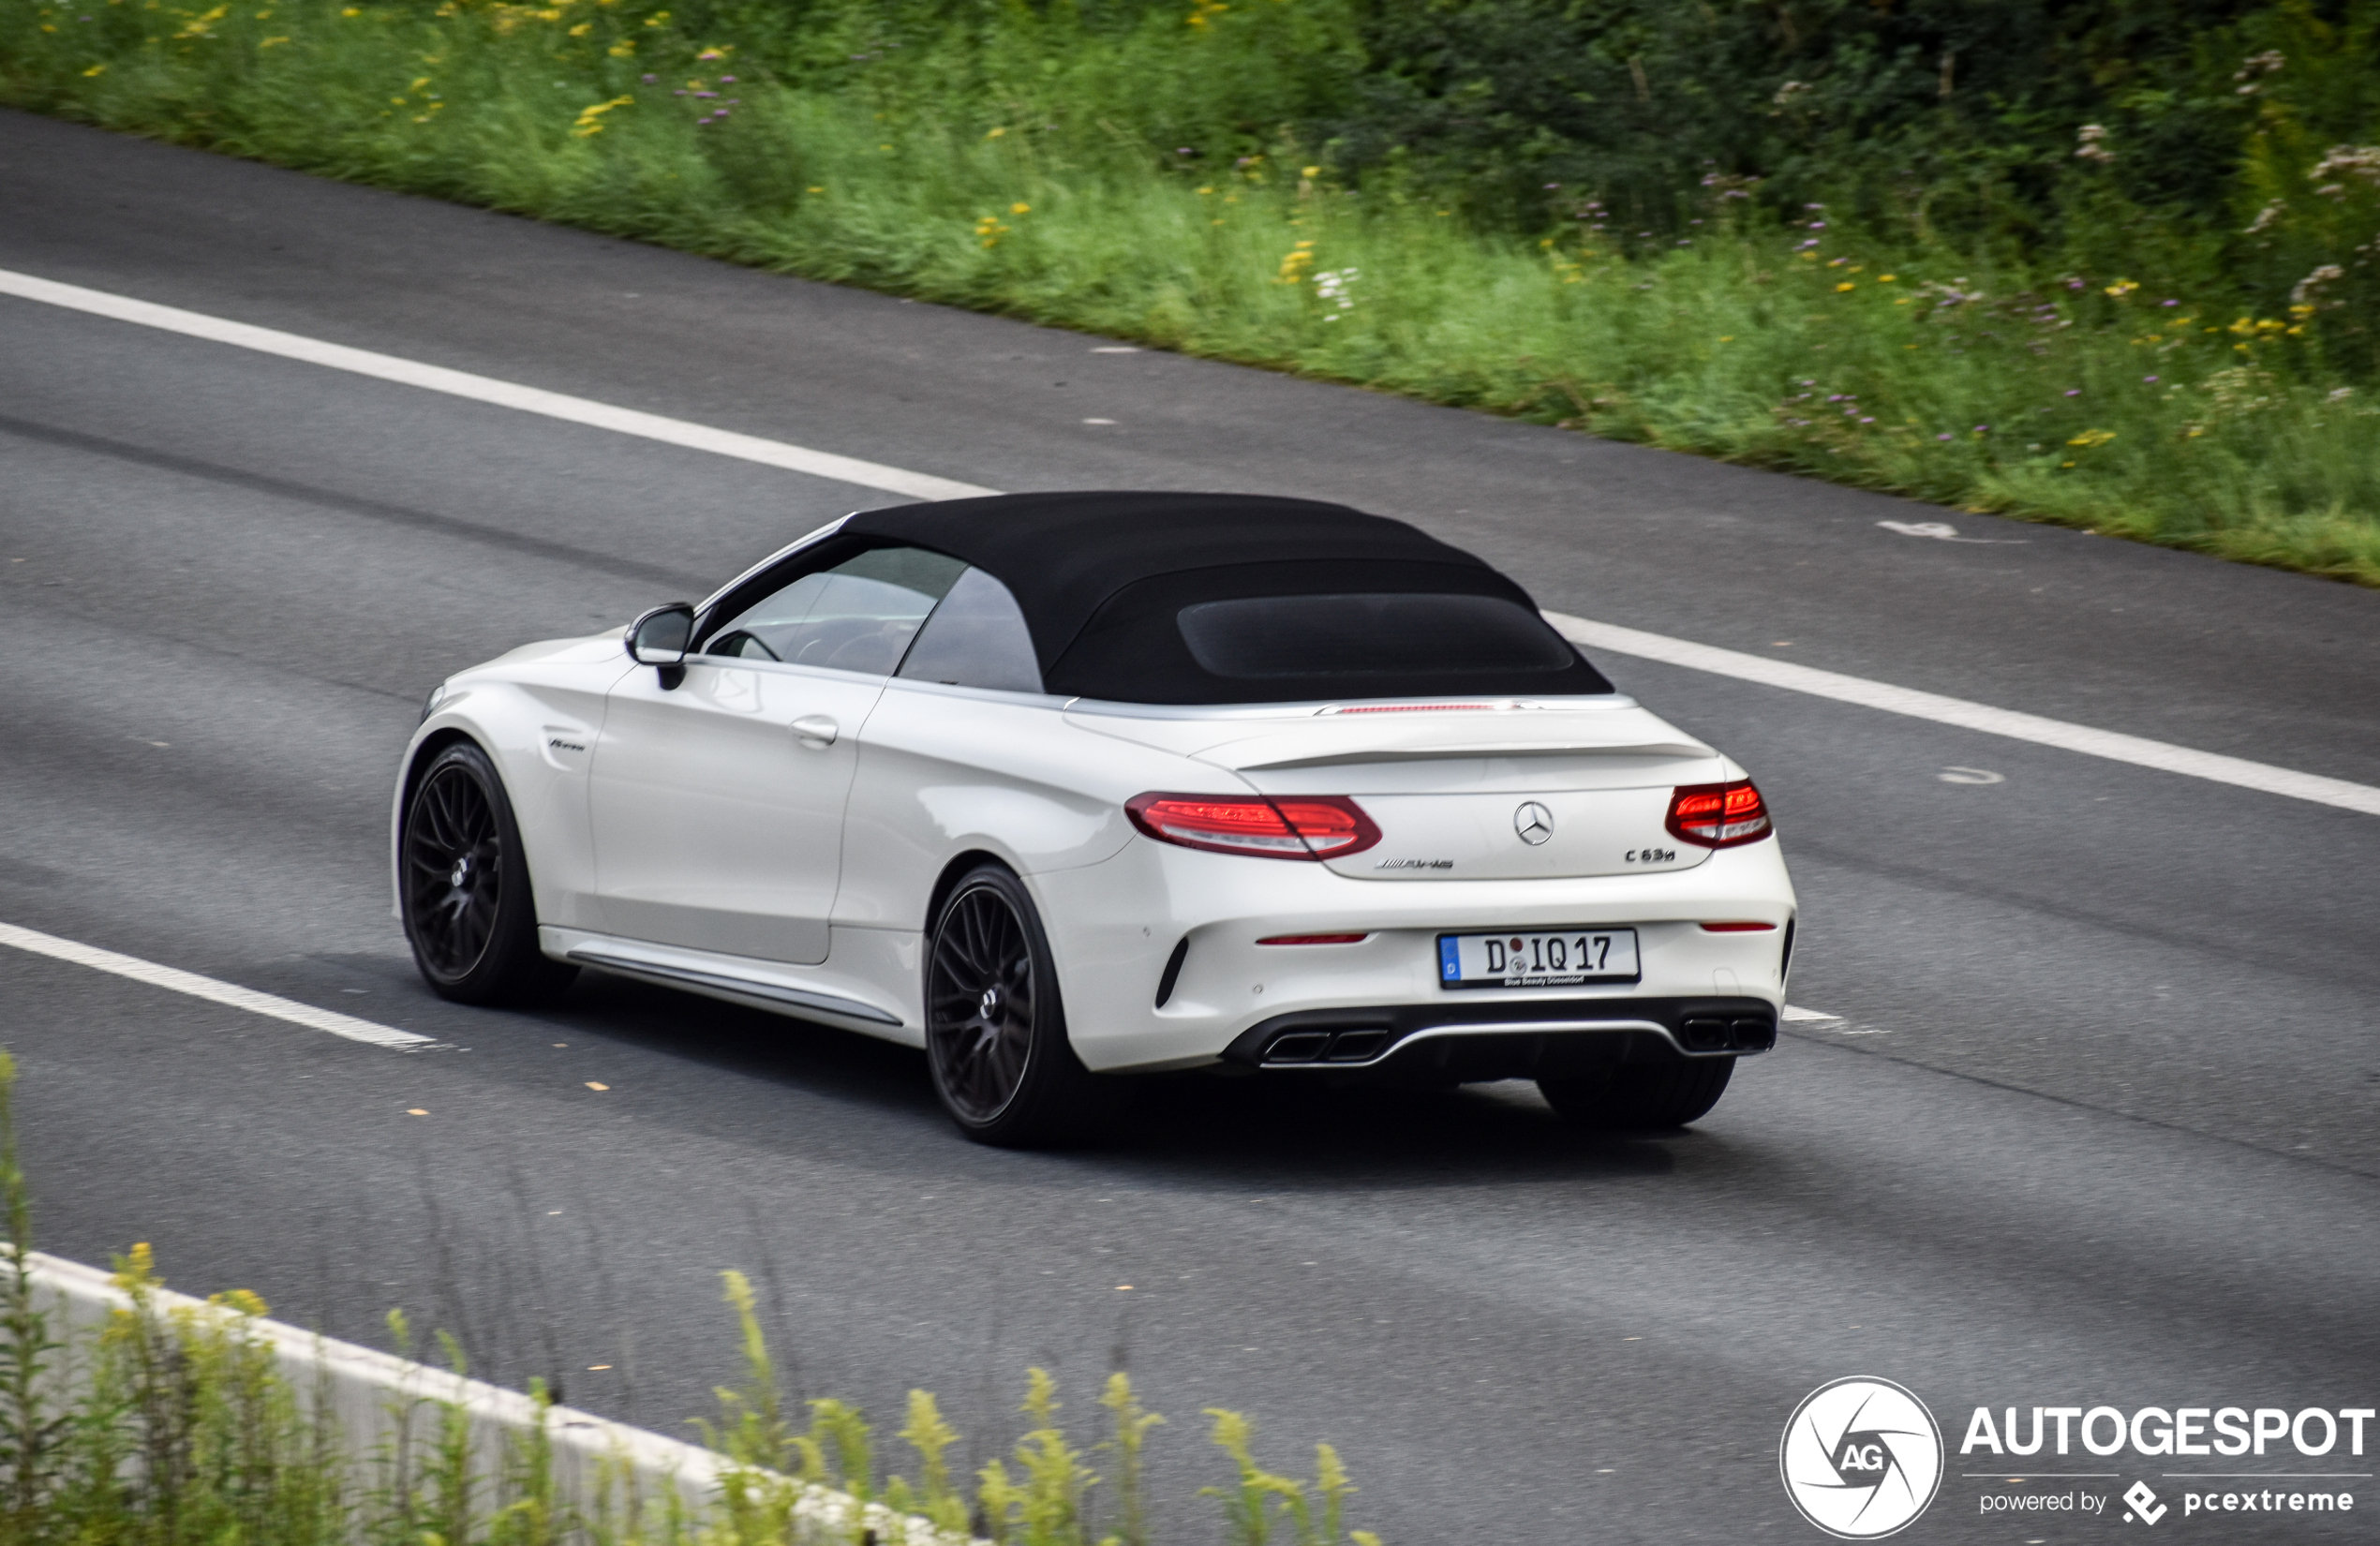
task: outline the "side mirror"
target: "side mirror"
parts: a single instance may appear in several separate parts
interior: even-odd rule
[[[683,677],[684,663],[691,645],[695,610],[690,603],[677,602],[654,608],[638,617],[626,634],[626,650],[637,663],[658,667],[663,689],[674,689]]]

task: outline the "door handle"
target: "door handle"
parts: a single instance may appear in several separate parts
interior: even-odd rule
[[[793,721],[790,727],[802,746],[813,750],[823,750],[832,745],[838,738],[840,727],[836,720],[827,715],[809,715]]]

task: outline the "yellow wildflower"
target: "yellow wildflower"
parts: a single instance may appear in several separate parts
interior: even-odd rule
[[[632,105],[634,98],[630,96],[621,96],[608,101],[589,106],[580,112],[572,131],[573,137],[585,139],[602,132],[602,116],[620,107]]]

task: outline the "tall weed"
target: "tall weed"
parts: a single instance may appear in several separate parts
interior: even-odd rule
[[[84,1335],[56,1331],[36,1294],[27,1186],[17,1161],[13,1061],[0,1051],[0,1207],[9,1229],[0,1258],[0,1542],[7,1546],[959,1546],[979,1534],[1003,1546],[1150,1546],[1139,1465],[1145,1435],[1164,1420],[1144,1410],[1123,1373],[1106,1385],[1119,1479],[1111,1503],[1060,1424],[1056,1382],[1042,1369],[1030,1370],[1014,1476],[997,1459],[985,1468],[972,1499],[959,1491],[945,1455],[959,1439],[927,1391],[912,1390],[900,1437],[915,1454],[917,1480],[875,1481],[872,1428],[853,1405],[812,1400],[808,1432],[791,1431],[749,1280],[732,1270],[722,1275],[741,1336],[743,1385],[719,1390],[720,1415],[701,1427],[724,1462],[719,1497],[708,1509],[691,1509],[672,1478],[639,1478],[621,1457],[601,1464],[584,1494],[563,1485],[550,1425],[553,1405],[542,1382],[531,1381],[532,1420],[509,1434],[493,1465],[474,1439],[472,1413],[459,1401],[391,1396],[389,1437],[359,1454],[338,1423],[327,1390],[293,1386],[260,1327],[267,1307],[244,1290],[169,1303],[148,1245],[119,1257],[112,1282],[126,1301]],[[1304,1507],[1304,1483],[1265,1479],[1292,1507],[1298,1546],[1379,1546],[1366,1531],[1343,1535],[1339,1505],[1352,1490],[1330,1446],[1318,1449],[1320,1515]],[[1244,1477],[1251,1469],[1243,1418],[1216,1438]],[[1254,1537],[1227,1505],[1227,1538],[1262,1546],[1271,1517],[1258,1509]],[[468,1365],[452,1337],[439,1340],[459,1386]],[[400,1354],[410,1348],[410,1328],[394,1313],[388,1323]]]
[[[1779,182],[1714,166],[1671,199],[1675,220],[1569,186],[1542,211],[1492,217],[1426,170],[1326,137],[1326,107],[1356,101],[1367,24],[1335,0],[1034,7],[818,0],[799,8],[570,0],[541,7],[489,0],[276,0],[235,10],[197,0],[0,0],[0,99],[164,138],[544,217],[729,259],[1929,499],[2380,585],[2380,147],[2325,141],[2375,117],[2380,0],[2353,0],[2338,22],[2300,6],[2255,8],[2166,49],[2199,74],[2252,76],[2192,122],[2230,124],[2243,149],[2237,244],[2197,216],[2153,212],[2135,159],[2157,142],[2141,112],[2059,160],[2026,209],[2060,209],[2058,241],[1947,217],[1948,183],[1917,187],[1899,213],[1869,186],[1778,204]],[[2270,43],[2237,71],[2234,50]]]

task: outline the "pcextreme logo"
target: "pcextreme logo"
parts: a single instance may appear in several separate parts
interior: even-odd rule
[[[1789,1497],[1810,1524],[1837,1539],[1867,1541],[1893,1535],[1919,1518],[1937,1494],[1944,1471],[1944,1449],[1940,1431],[1927,1408],[1911,1391],[1891,1381],[1855,1375],[1832,1381],[1807,1395],[1789,1419],[1779,1447],[1780,1474]]]

